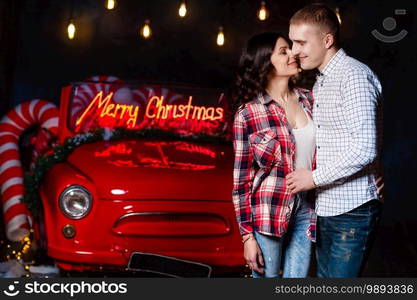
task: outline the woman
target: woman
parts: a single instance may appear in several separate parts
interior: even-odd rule
[[[299,72],[298,64],[291,52],[290,45],[285,37],[277,33],[262,33],[251,38],[242,54],[233,98],[237,109],[234,121],[234,142],[235,160],[234,165],[233,200],[244,247],[244,256],[255,277],[278,277],[283,266],[283,277],[306,277],[310,261],[311,243],[307,234],[313,214],[313,202],[308,200],[307,193],[291,194],[285,183],[285,176],[297,168],[312,168],[315,146],[315,128],[311,118],[312,100],[310,91],[293,87],[291,78]]]

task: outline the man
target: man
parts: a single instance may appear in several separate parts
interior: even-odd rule
[[[381,204],[378,198],[376,179],[379,167],[381,92],[381,86],[375,74],[364,64],[346,55],[345,51],[339,47],[339,25],[337,17],[332,10],[322,4],[312,4],[296,12],[290,21],[289,37],[293,42],[293,55],[298,56],[303,69],[318,69],[319,73],[313,89],[314,105],[313,115],[316,127],[316,167],[314,171],[300,169],[287,175],[287,184],[293,193],[316,188],[317,192],[316,208],[317,218],[317,242],[316,249],[318,277],[358,277],[370,248],[380,214]]]

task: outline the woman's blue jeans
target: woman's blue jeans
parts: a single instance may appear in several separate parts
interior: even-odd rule
[[[252,270],[252,274],[254,278],[263,278],[280,277],[280,270],[283,266],[283,271],[282,276],[286,278],[302,278],[307,277],[311,253],[311,242],[308,237],[307,232],[310,222],[310,217],[311,213],[306,198],[307,193],[303,192],[298,194],[295,198],[292,214],[287,232],[283,238],[264,235],[255,231],[255,237],[262,252],[264,263],[264,275]]]

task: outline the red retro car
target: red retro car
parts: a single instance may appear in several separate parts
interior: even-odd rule
[[[45,176],[39,192],[42,202],[48,255],[53,258],[61,269],[81,271],[92,270],[144,270],[176,276],[206,276],[243,269],[242,247],[231,199],[233,154],[231,144],[213,142],[224,126],[225,110],[217,103],[224,95],[212,91],[186,88],[165,88],[155,85],[135,86],[118,83],[94,83],[82,82],[63,88],[61,98],[59,124],[59,141],[96,130],[104,130],[103,139],[76,147],[65,162],[54,165]],[[128,134],[117,139],[111,138],[114,128],[122,128],[124,132],[149,132],[136,139]],[[152,132],[166,132],[166,135],[152,135]]]

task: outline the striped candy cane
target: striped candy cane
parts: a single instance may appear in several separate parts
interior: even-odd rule
[[[3,208],[3,213],[6,230],[6,234],[9,240],[14,241],[19,241],[27,235],[32,224],[32,219],[26,205],[20,201],[24,194],[23,173],[20,160],[18,143],[20,135],[28,128],[34,125],[38,125],[43,128],[50,130],[53,134],[57,134],[58,124],[58,108],[53,104],[44,100],[32,100],[21,104],[6,114],[0,122],[0,175],[1,197]]]
[[[136,97],[135,98],[136,102],[139,103],[141,102],[146,105],[149,99],[151,99],[153,96],[164,97],[164,103],[167,104],[174,104],[179,101],[187,101],[188,97],[183,96],[185,95],[178,94],[166,88],[159,86],[155,86],[149,85],[147,86],[142,86],[138,89],[134,89],[133,93]]]
[[[116,77],[112,76],[91,76],[93,77],[86,78],[84,83],[77,87],[73,97],[73,102],[71,108],[71,116],[78,116],[90,103],[99,92],[103,91],[106,96],[111,92],[114,92],[120,87],[116,85],[114,86],[111,84],[119,84],[123,81]]]

